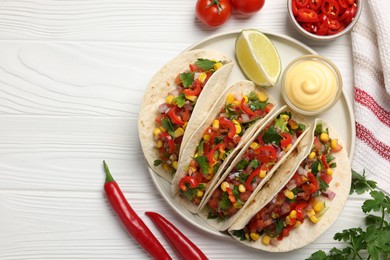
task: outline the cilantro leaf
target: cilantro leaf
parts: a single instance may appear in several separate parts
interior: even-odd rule
[[[167,128],[168,133],[173,137],[174,131],[175,130],[173,125],[170,119],[169,118],[165,118],[161,120],[162,125],[166,130]]]
[[[272,144],[280,145],[280,141],[284,138],[282,136],[278,134],[275,126],[270,126],[263,135],[262,138],[264,142],[265,143],[270,144],[274,143]]]
[[[176,105],[180,108],[184,106],[186,99],[185,101],[185,97],[184,93],[181,93],[180,95],[174,98],[174,101]]]
[[[219,203],[220,208],[223,210],[229,209],[231,205],[231,203],[228,197],[229,195],[225,192],[223,192],[221,197],[221,201]]]
[[[209,166],[208,161],[206,156],[199,156],[194,158],[195,160],[199,165],[201,169],[202,174],[207,174],[209,170]]]
[[[201,59],[198,59],[195,63],[200,69],[204,71],[208,71],[214,68],[214,65],[217,63],[214,61],[212,61],[208,59],[204,59],[200,58]]]
[[[194,73],[190,72],[185,72],[187,73],[181,73],[180,75],[180,79],[184,87],[184,88],[188,88],[189,87],[193,84],[194,80]]]
[[[350,193],[351,195],[354,191],[355,192],[358,194],[362,194],[372,189],[376,188],[376,182],[369,180],[366,179],[363,171],[363,175],[361,175],[356,172],[352,170],[352,181]]]
[[[244,159],[240,160],[236,167],[238,171],[245,169],[249,164],[249,161]]]
[[[242,241],[246,240],[245,233],[243,229],[239,230],[234,230],[232,233],[232,235],[237,237],[240,238],[241,242]]]
[[[162,160],[154,160],[154,166],[160,166],[158,165],[162,164]]]

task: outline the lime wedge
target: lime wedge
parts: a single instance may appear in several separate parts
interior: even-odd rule
[[[248,29],[242,31],[236,40],[235,47],[236,58],[241,69],[246,76],[258,86],[267,87],[272,87],[276,84],[281,72],[281,62],[279,54],[274,45],[266,35],[257,30],[252,29]]]

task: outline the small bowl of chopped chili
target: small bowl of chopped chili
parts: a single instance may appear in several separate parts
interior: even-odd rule
[[[351,30],[356,23],[362,11],[362,0],[287,0],[288,6],[287,6],[289,17],[294,27],[298,32],[307,37],[314,40],[332,40],[345,34]]]

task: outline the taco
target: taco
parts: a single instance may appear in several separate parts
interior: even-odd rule
[[[196,50],[183,53],[163,66],[152,79],[146,91],[141,107],[138,123],[139,136],[144,155],[151,169],[166,180],[171,181],[176,170],[179,157],[182,149],[182,145],[186,143],[188,138],[203,120],[219,95],[224,90],[233,66],[233,61],[222,53],[209,50]],[[193,118],[192,114],[197,114]]]
[[[238,154],[224,174],[215,185],[202,204],[198,213],[205,221],[215,228],[221,231],[226,230],[233,224],[240,214],[251,202],[253,198],[270,178],[275,171],[295,148],[298,145],[304,145],[301,140],[309,130],[310,124],[307,120],[296,114],[285,107],[281,107],[274,117],[269,118],[265,124],[257,130]]]
[[[236,240],[251,247],[273,252],[281,252],[290,251],[307,245],[325,232],[338,217],[347,199],[351,183],[351,174],[350,163],[346,152],[339,143],[338,134],[323,121],[317,120],[313,133],[312,144],[304,159],[297,163],[293,172],[293,165],[282,165],[269,182],[269,186],[259,192],[254,199],[252,204],[243,211],[239,219],[230,227],[229,232]],[[268,194],[276,194],[271,196]]]
[[[259,90],[252,81],[238,81],[230,86],[215,103],[204,121],[189,140],[184,149],[179,161],[179,165],[175,176],[172,182],[172,190],[173,196],[191,212],[196,212],[198,207],[218,178],[230,161],[251,136],[259,124],[261,124],[270,116],[272,111],[276,108],[276,102],[263,90]]]

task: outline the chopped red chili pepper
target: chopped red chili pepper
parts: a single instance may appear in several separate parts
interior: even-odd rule
[[[321,157],[321,159],[322,163],[327,170],[329,167],[328,162],[327,164],[326,158],[323,154]]]
[[[233,139],[236,133],[236,128],[234,124],[234,123],[229,120],[225,119],[220,119],[219,122],[220,120],[220,125],[225,128],[228,128],[229,129],[228,136],[231,139]]]
[[[224,148],[224,144],[220,143],[222,144],[215,145],[209,152],[207,156],[207,158],[210,164],[214,164],[215,163],[214,154],[217,150],[220,150]]]
[[[248,191],[252,191],[254,190],[252,184],[253,178],[256,178],[254,177],[259,176],[261,171],[267,171],[267,166],[264,162],[262,165],[254,170],[247,179],[245,184]]]
[[[168,115],[172,122],[173,123],[177,125],[180,125],[181,126],[185,124],[185,122],[176,114],[177,106],[174,106],[169,110]]]
[[[200,79],[197,79],[194,81],[195,89],[184,89],[183,92],[185,95],[190,96],[199,96],[200,93],[202,89],[201,88],[201,84],[199,80]]]
[[[197,259],[204,260],[208,259],[204,253],[190,240],[177,228],[174,225],[161,215],[155,212],[145,212],[146,215],[151,218],[151,219],[163,233],[164,235],[177,251],[183,259]]]
[[[241,103],[240,102],[242,110],[247,114],[250,116],[255,116],[258,115],[254,112],[248,107],[247,108],[245,104],[245,100],[246,99],[242,98]]]
[[[186,176],[181,179],[179,183],[179,187],[182,191],[186,191],[188,189],[187,185],[191,188],[195,188],[197,187],[199,183],[198,180],[191,176]]]
[[[106,178],[104,186],[105,193],[108,200],[112,208],[115,212],[128,231],[133,237],[153,258],[158,259],[171,259],[168,253],[146,225],[133,209],[127,201],[119,186],[110,173],[109,169],[105,161],[103,161]]]

